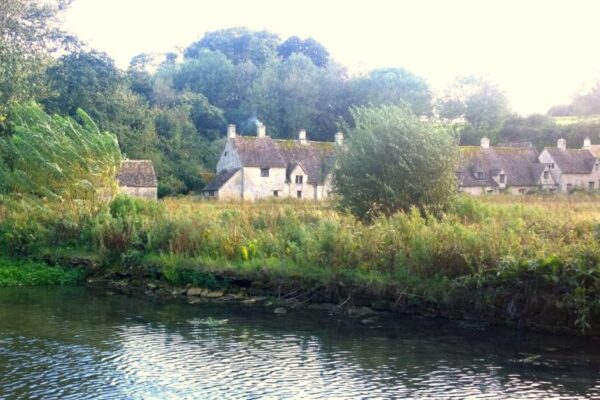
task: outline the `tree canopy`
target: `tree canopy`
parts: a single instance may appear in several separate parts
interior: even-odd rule
[[[407,211],[414,207],[424,211],[439,212],[445,208],[456,189],[454,170],[457,157],[457,141],[452,131],[438,121],[422,119],[406,107],[389,106],[353,108],[351,112],[355,127],[349,131],[349,138],[339,156],[338,165],[335,171],[335,185],[342,206],[362,218],[370,218],[380,213],[389,214],[402,210]]]

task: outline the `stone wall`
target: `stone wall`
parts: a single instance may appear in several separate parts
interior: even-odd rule
[[[119,188],[121,194],[127,195],[132,197],[136,197],[143,198],[151,200],[157,200],[157,187],[136,187],[120,186]]]

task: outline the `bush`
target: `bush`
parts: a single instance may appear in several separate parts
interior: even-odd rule
[[[338,159],[338,167],[335,171],[335,185],[342,206],[361,218],[369,219],[380,213],[390,215],[400,210],[409,211],[414,205],[422,211],[426,210],[437,213],[445,209],[456,190],[456,180],[453,172],[457,155],[457,140],[448,129],[437,122],[424,121],[406,109],[389,106],[382,106],[377,108],[354,108],[352,111],[355,127],[350,130],[347,145],[340,153]]]

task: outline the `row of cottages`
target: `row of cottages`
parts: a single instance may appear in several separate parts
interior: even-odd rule
[[[288,197],[319,200],[328,197],[332,189],[332,171],[337,147],[343,144],[343,136],[341,132],[336,133],[334,142],[324,142],[308,141],[305,129],[300,131],[297,139],[289,140],[273,139],[266,135],[266,127],[258,123],[256,136],[241,136],[237,134],[235,125],[229,124],[226,144],[217,165],[216,178],[203,189],[204,196],[212,198],[252,200],[273,197]]]
[[[480,146],[461,146],[459,165],[456,173],[459,187],[459,191],[475,195],[500,193],[523,194],[539,190],[551,192],[570,192],[575,189],[582,189],[593,190],[600,189],[600,162],[596,156],[600,151],[600,146],[591,145],[590,139],[586,137],[582,149],[567,149],[565,139],[559,139],[556,147],[547,147],[539,154],[531,143],[523,143],[503,144],[490,148],[489,139],[482,137]]]

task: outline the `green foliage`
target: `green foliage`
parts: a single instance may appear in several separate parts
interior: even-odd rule
[[[371,218],[379,213],[389,215],[399,210],[409,211],[413,206],[434,212],[442,211],[456,190],[456,184],[453,171],[457,155],[456,140],[448,129],[436,122],[424,121],[406,109],[388,106],[384,106],[377,108],[357,108],[352,111],[355,128],[350,131],[347,145],[339,155],[338,165],[335,171],[335,185],[342,206],[362,218]]]
[[[350,82],[350,94],[352,101],[352,105],[357,106],[376,105],[374,106],[384,105],[409,106],[415,114],[420,115],[424,114],[429,115],[432,111],[432,99],[431,90],[427,82],[422,78],[403,68],[386,68],[372,70],[366,76],[358,78]]]
[[[24,260],[18,260],[2,257],[0,257],[0,287],[15,286],[39,286],[62,285],[73,285],[81,282],[85,276],[85,271],[77,269],[68,269],[60,267],[51,267],[45,264],[39,262]]]
[[[102,196],[110,196],[112,190],[116,189],[115,179],[121,160],[118,145],[114,137],[109,133],[99,131],[93,121],[82,111],[77,111],[82,124],[78,124],[73,119],[48,115],[37,104],[26,104],[15,107],[12,111],[10,120],[14,134],[0,141],[0,150],[2,157],[0,164],[0,193],[11,196],[31,196],[61,202],[88,201],[96,201]]]
[[[447,88],[442,98],[438,100],[436,107],[441,117],[449,119],[462,119],[466,122],[461,129],[461,144],[479,144],[479,139],[485,136],[495,141],[498,131],[509,114],[508,101],[504,93],[494,84],[486,79],[475,76],[458,77],[455,82]]]
[[[48,1],[28,0],[1,0],[0,5],[0,124],[5,116],[11,103],[30,100],[39,96],[47,91],[44,79],[44,71],[49,62],[49,55],[59,49],[63,50],[69,46],[75,44],[75,40],[67,35],[57,27],[57,20],[60,13],[67,5],[69,1],[61,0]]]

